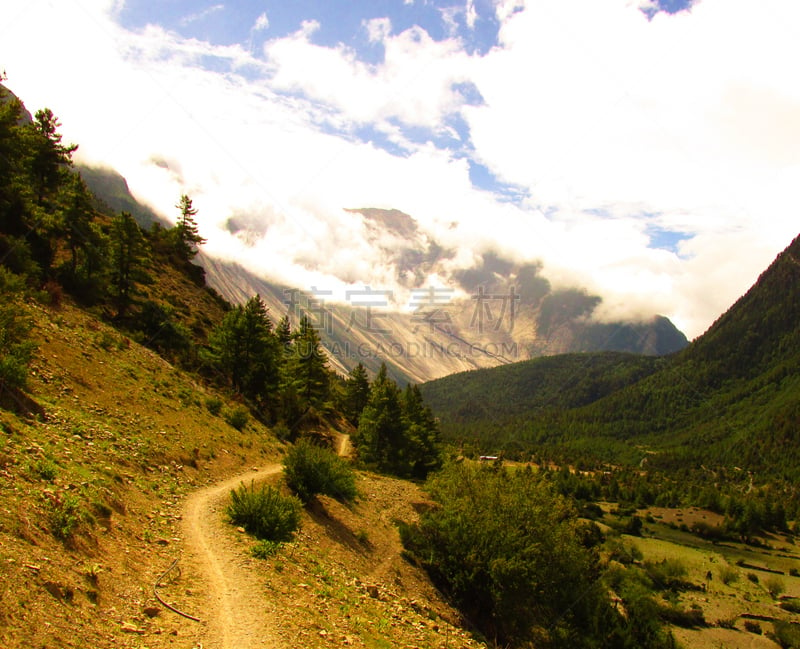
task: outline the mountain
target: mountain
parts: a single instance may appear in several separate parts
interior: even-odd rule
[[[147,228],[154,223],[166,224],[166,221],[153,210],[135,199],[131,193],[125,178],[114,170],[104,167],[77,165],[78,172],[97,199],[114,212],[129,212],[143,228]]]
[[[747,293],[686,349],[649,365],[639,359],[591,354],[539,360],[513,368],[499,368],[452,376],[423,385],[422,392],[440,418],[445,432],[453,439],[476,439],[483,449],[531,449],[543,446],[590,450],[608,460],[638,462],[646,458],[650,465],[675,468],[705,465],[735,466],[792,479],[797,478],[800,453],[800,236],[781,253]],[[509,397],[501,399],[499,385]]]
[[[398,210],[359,208],[346,211],[362,221],[368,241],[395,271],[393,292],[404,291],[409,297],[405,308],[389,303],[384,293],[375,287],[354,293],[349,303],[332,302],[304,287],[283,286],[267,278],[258,276],[239,264],[200,253],[196,261],[206,270],[206,282],[230,302],[242,303],[255,294],[261,294],[275,322],[287,312],[295,324],[306,313],[318,328],[332,365],[343,374],[360,362],[375,374],[384,361],[395,381],[420,383],[457,372],[497,366],[531,358],[571,352],[614,351],[653,355],[667,354],[685,347],[688,339],[665,317],[657,315],[645,321],[599,322],[592,317],[602,300],[579,289],[553,288],[537,264],[517,264],[496,253],[485,253],[477,267],[451,270],[454,254],[422,230],[413,217]],[[135,201],[122,175],[107,169],[80,167],[80,173],[93,193],[113,210],[130,212],[143,226],[162,221],[156,213]],[[253,236],[242,219],[229,221],[230,232],[246,242]],[[440,277],[447,287],[430,287],[429,277]]]

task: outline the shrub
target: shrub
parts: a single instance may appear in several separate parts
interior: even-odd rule
[[[659,607],[659,615],[664,621],[674,625],[686,628],[694,628],[700,626],[705,626],[706,622],[702,610],[698,607],[693,607],[687,610],[674,606],[668,605]]]
[[[208,397],[205,401],[206,409],[207,407],[208,412],[214,416],[218,416],[220,414],[222,406],[223,405],[222,400],[217,397]]]
[[[737,581],[739,577],[739,572],[732,566],[728,565],[724,565],[720,567],[718,572],[720,581],[725,585],[729,585]]]
[[[757,621],[749,620],[745,620],[744,623],[745,630],[758,635],[762,634],[762,629],[760,625]]]
[[[781,594],[785,592],[786,588],[784,580],[780,577],[775,575],[771,575],[765,580],[764,585],[771,597],[776,598]]]
[[[800,614],[800,600],[794,599],[788,599],[780,603],[780,607],[785,610],[796,614]]]
[[[800,646],[800,624],[793,624],[790,622],[781,621],[772,623],[775,630],[775,641],[784,649],[793,649]]]
[[[356,497],[355,474],[348,464],[329,450],[316,446],[305,440],[301,440],[290,449],[284,461],[284,474],[287,485],[301,500],[307,503],[318,494],[327,495],[341,501],[350,501]]]
[[[245,428],[249,420],[249,411],[243,406],[237,406],[237,407],[226,412],[225,417],[225,421],[236,430],[241,431]]]
[[[679,559],[665,559],[659,562],[646,561],[644,565],[646,571],[657,589],[682,589],[686,587],[686,583],[682,578],[688,573],[684,562]]]
[[[557,494],[548,480],[536,474],[461,463],[448,466],[429,481],[426,488],[437,505],[421,512],[418,524],[398,526],[407,555],[424,568],[435,583],[486,636],[497,640],[499,645],[583,648],[612,645],[605,639],[610,636],[619,642],[616,646],[661,647],[666,641],[653,603],[638,583],[631,583],[624,599],[630,623],[614,608],[608,598],[608,586],[600,581],[599,553],[581,542],[586,536],[571,502]],[[623,581],[629,571],[619,566],[616,576]]]
[[[227,513],[232,524],[242,526],[246,531],[259,539],[277,542],[289,541],[300,525],[301,503],[292,496],[284,496],[276,489],[270,486],[264,486],[257,490],[252,482],[249,488],[243,484],[231,492],[231,501],[227,509]]]
[[[253,556],[256,558],[265,560],[271,558],[277,551],[280,546],[280,543],[269,540],[263,539],[258,541],[251,551]]]
[[[774,629],[775,641],[784,649],[792,649],[800,647],[800,625],[784,621],[777,621],[773,623]]]
[[[48,482],[52,482],[56,479],[58,472],[58,467],[51,459],[41,458],[36,463],[33,468],[33,472],[40,478]]]
[[[81,520],[79,502],[77,496],[70,494],[62,494],[54,494],[50,502],[49,522],[51,533],[57,538],[61,540],[67,540],[73,535]]]

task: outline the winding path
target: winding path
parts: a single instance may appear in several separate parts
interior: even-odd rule
[[[214,649],[277,649],[283,646],[268,623],[268,614],[262,582],[249,564],[252,560],[243,553],[241,545],[235,537],[236,532],[224,520],[223,514],[230,491],[243,483],[247,484],[252,480],[261,481],[280,472],[282,465],[275,464],[239,475],[193,493],[186,502],[182,521],[186,554],[183,561],[184,570],[190,570],[198,575],[206,598],[201,615],[207,625],[205,641],[207,647]]]

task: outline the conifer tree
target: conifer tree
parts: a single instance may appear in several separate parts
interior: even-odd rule
[[[110,245],[111,269],[111,288],[112,294],[116,301],[118,318],[124,317],[133,300],[137,283],[150,280],[145,270],[149,262],[147,245],[141,230],[131,214],[127,212],[122,212],[113,219],[111,228]]]
[[[329,395],[329,379],[326,359],[319,336],[307,316],[303,316],[300,322],[299,327],[294,337],[293,352],[291,366],[294,376],[297,394],[304,404],[306,408],[310,406],[320,407]]]
[[[73,173],[64,176],[60,199],[60,228],[70,253],[69,275],[74,279],[78,275],[79,256],[83,255],[86,275],[90,277],[101,264],[100,259],[105,246],[97,229],[93,228],[94,211],[90,192],[79,175]]]
[[[386,365],[383,363],[371,387],[369,400],[360,417],[357,435],[353,438],[360,457],[365,463],[374,465],[383,470],[401,474],[405,474],[407,467],[405,460],[405,433],[400,402],[400,393],[396,384],[388,375]]]
[[[370,391],[370,385],[366,370],[360,362],[351,371],[348,378],[345,383],[343,402],[343,413],[354,426],[358,426],[360,416],[369,401]]]
[[[403,393],[401,403],[406,431],[407,460],[410,473],[415,477],[422,478],[426,477],[428,473],[441,467],[442,461],[440,443],[440,434],[437,422],[431,410],[424,402],[418,386],[409,384]]]
[[[57,130],[61,125],[49,107],[36,112],[32,127],[37,137],[30,139],[31,168],[35,184],[37,203],[42,205],[48,192],[52,191],[59,183],[61,170],[65,167],[72,165],[72,154],[77,150],[78,146],[73,144],[69,145],[62,144],[62,136]]]
[[[194,218],[198,212],[193,206],[192,200],[188,195],[182,194],[179,202],[175,207],[180,210],[180,215],[178,219],[174,230],[175,234],[175,240],[178,252],[184,259],[189,260],[193,259],[196,255],[198,251],[198,246],[203,244],[207,241],[199,233],[198,225]]]

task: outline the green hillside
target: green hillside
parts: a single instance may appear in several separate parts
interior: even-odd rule
[[[540,364],[522,364],[518,369],[502,368],[472,372],[424,385],[423,390],[450,439],[470,440],[485,452],[504,450],[525,454],[545,448],[572,449],[607,461],[637,463],[647,457],[651,465],[666,468],[713,466],[736,466],[774,477],[796,480],[800,475],[800,317],[800,237],[787,248],[761,276],[753,287],[700,338],[680,353],[652,362],[612,356],[557,357]]]

